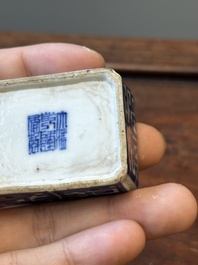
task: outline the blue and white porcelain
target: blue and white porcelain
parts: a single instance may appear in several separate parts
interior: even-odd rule
[[[90,196],[110,194],[128,191],[137,187],[138,183],[137,143],[135,126],[134,105],[133,98],[129,89],[123,84],[120,76],[113,69],[91,69],[86,70],[49,75],[0,81],[0,208],[4,208],[18,206],[45,201],[50,201]]]

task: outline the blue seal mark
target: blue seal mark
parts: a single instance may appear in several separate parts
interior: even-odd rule
[[[67,129],[67,112],[62,111],[57,113],[53,112],[47,112],[39,114],[28,116],[28,150],[30,155],[42,152],[45,152],[59,150],[65,150],[67,141],[66,137]]]

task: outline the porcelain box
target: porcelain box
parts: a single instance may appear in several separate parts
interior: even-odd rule
[[[47,201],[52,201],[118,193],[128,191],[138,187],[137,139],[136,135],[133,97],[129,89],[124,85],[120,76],[112,69],[91,69],[86,70],[35,77],[13,79],[0,81],[0,208],[13,207]]]

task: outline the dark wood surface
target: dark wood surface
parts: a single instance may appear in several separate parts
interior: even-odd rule
[[[160,130],[164,134],[167,141],[167,150],[164,158],[158,165],[151,169],[141,172],[140,177],[140,184],[142,187],[169,182],[175,182],[183,184],[189,188],[198,200],[198,42],[184,41],[144,40],[79,36],[68,36],[60,35],[38,34],[10,33],[0,32],[0,47],[2,48],[25,45],[44,42],[69,42],[84,45],[94,49],[102,54],[106,60],[108,66],[112,67],[122,74],[125,82],[131,89],[135,98],[136,104],[136,112],[137,120],[143,122],[153,125]],[[196,222],[191,229],[186,232],[180,234],[157,240],[148,242],[146,247],[142,254],[134,261],[130,264],[139,265],[198,265],[198,222]]]

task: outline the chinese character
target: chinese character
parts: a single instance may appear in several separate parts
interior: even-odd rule
[[[28,116],[28,135],[29,145],[28,143],[29,154],[36,154],[34,153],[53,151],[58,149],[60,150],[64,150],[66,149],[66,145],[67,121],[67,113],[62,111],[62,112],[57,113],[53,112],[48,112],[34,115]]]

